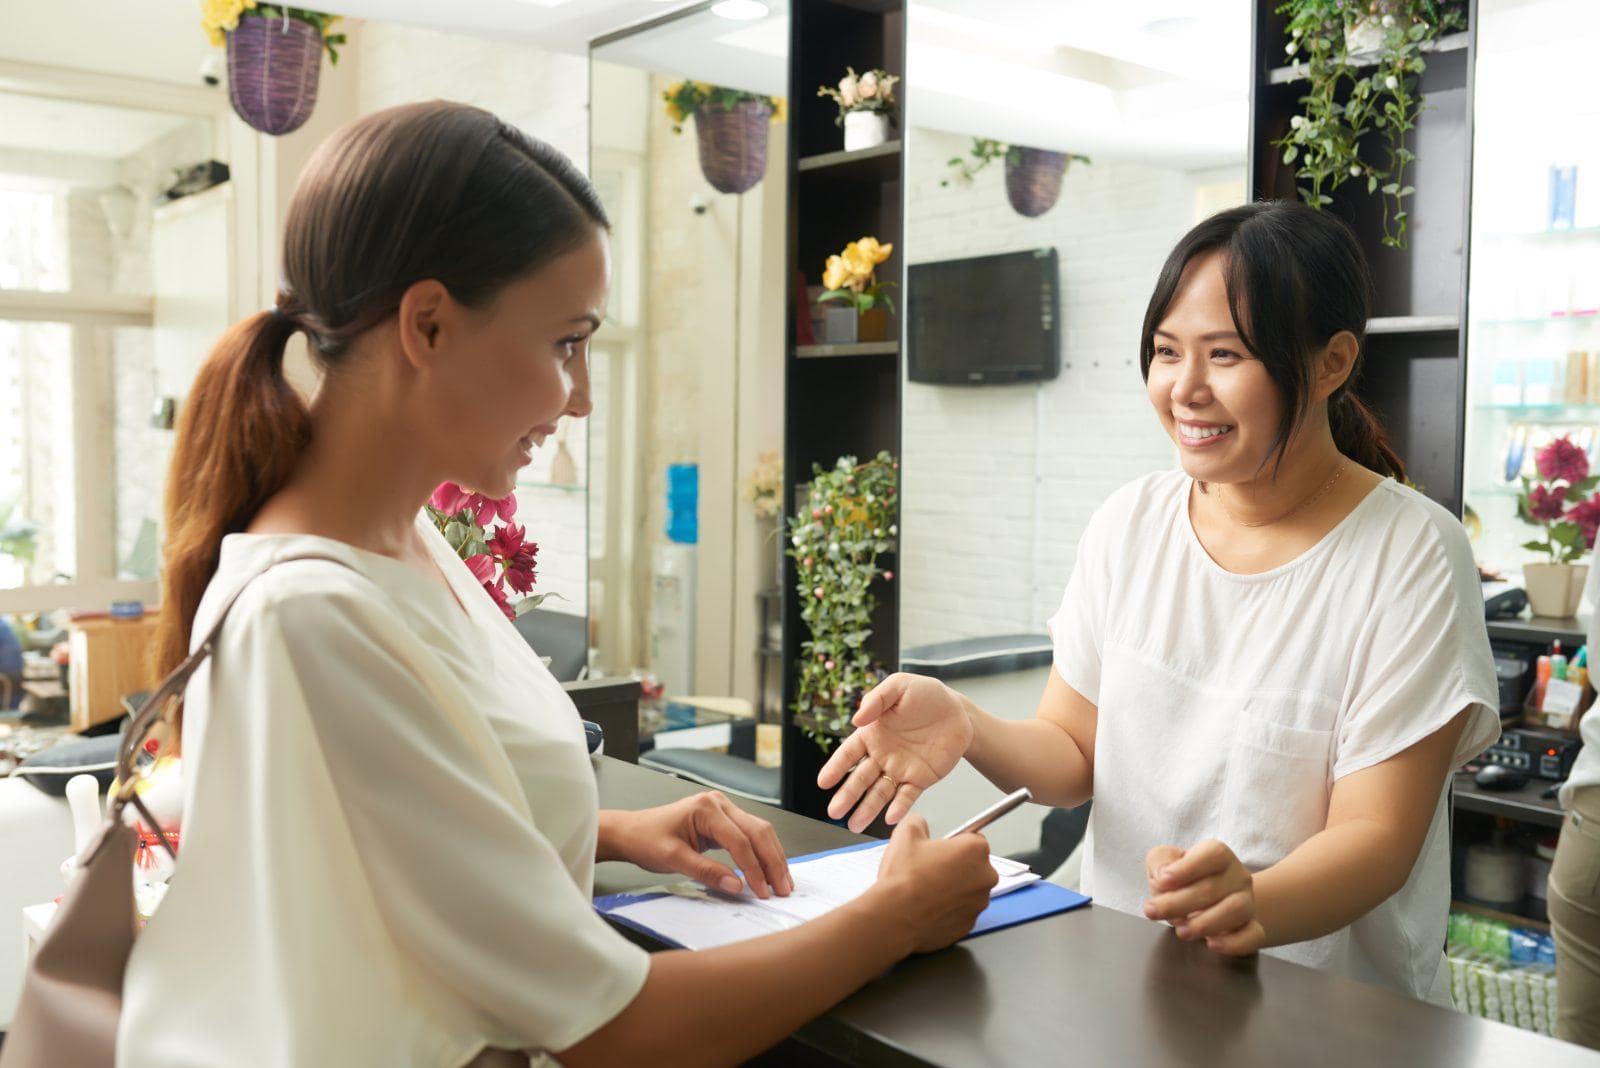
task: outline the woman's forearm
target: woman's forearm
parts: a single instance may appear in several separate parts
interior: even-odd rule
[[[1024,786],[1029,788],[1036,803],[1056,807],[1077,807],[1092,795],[1092,765],[1070,733],[1048,719],[1036,718],[1009,722],[986,712],[965,696],[961,696],[974,729],[965,759],[996,786],[1008,792]]]
[[[1266,937],[1266,945],[1283,945],[1321,937],[1349,925],[1402,888],[1417,858],[1397,839],[1394,829],[1372,820],[1355,819],[1318,832],[1276,864],[1253,875],[1253,889],[1257,915]]]
[[[662,952],[652,956],[649,975],[639,995],[618,1016],[576,1046],[557,1055],[562,1064],[571,1066],[649,1063],[657,1066],[737,1064],[768,1048],[857,989],[911,951],[914,935],[887,900],[871,893],[797,929],[711,950]]]

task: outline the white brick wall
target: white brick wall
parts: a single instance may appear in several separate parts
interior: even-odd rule
[[[1043,632],[1070,574],[1078,537],[1095,509],[1116,488],[1145,473],[1174,465],[1174,450],[1151,411],[1138,370],[1138,334],[1149,293],[1169,249],[1195,220],[1196,190],[1220,181],[1243,178],[1230,171],[1193,173],[1109,160],[1069,167],[1057,205],[1039,219],[1022,218],[1006,202],[1001,167],[993,164],[969,187],[941,187],[948,159],[966,152],[968,138],[917,128],[910,139],[907,244],[910,263],[1054,246],[1060,254],[1062,362],[1060,377],[1043,384],[954,388],[906,382],[903,430],[902,646],[1007,632]]]
[[[586,171],[588,156],[588,65],[585,57],[550,53],[504,41],[370,22],[362,27],[358,68],[358,110],[363,114],[401,103],[440,98],[476,104],[563,151]],[[546,481],[556,446],[551,440],[520,478],[518,520],[540,547],[537,592],[560,594],[545,605],[546,609],[586,615],[588,598],[587,510],[585,493],[536,485]],[[568,429],[568,447],[576,462],[580,484],[587,480],[586,429],[580,422]]]

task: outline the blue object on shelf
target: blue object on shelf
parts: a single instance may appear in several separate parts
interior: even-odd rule
[[[117,620],[138,620],[143,618],[145,611],[142,602],[135,600],[118,600],[111,603],[109,613],[111,618]]]
[[[1577,165],[1562,166],[1552,165],[1550,169],[1550,187],[1549,230],[1569,230],[1573,228],[1575,220],[1575,196],[1577,180]]]
[[[680,544],[696,544],[698,539],[698,464],[672,464],[667,467],[667,519],[666,534],[669,539]]]

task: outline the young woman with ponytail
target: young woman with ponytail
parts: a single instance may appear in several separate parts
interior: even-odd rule
[[[618,859],[764,897],[794,889],[773,828],[711,792],[645,812],[600,812],[579,718],[565,693],[421,512],[435,486],[449,480],[501,498],[558,420],[590,412],[586,343],[602,322],[609,281],[606,216],[591,184],[561,154],[477,108],[436,101],[377,112],[336,132],[307,163],[289,208],[278,301],[227,332],[199,373],[182,415],[169,483],[161,669],[175,665],[241,588],[207,662],[189,681],[182,731],[187,799],[179,871],[129,959],[118,1043],[119,1065],[276,1065],[655,1064],[733,1064],[758,1053],[910,952],[943,947],[968,932],[996,879],[981,835],[931,842],[922,822],[895,831],[877,886],[850,904],[796,929],[720,950],[647,954],[607,927],[589,903],[596,860]],[[324,375],[308,406],[283,376],[285,341],[301,331]],[[724,847],[744,874],[703,855]]]
[[[859,828],[885,807],[891,824],[963,757],[1005,791],[1024,784],[1045,805],[1078,806],[1093,798],[1082,880],[1098,904],[1144,915],[1223,955],[1266,952],[1448,1004],[1442,951],[1449,903],[1448,775],[1498,736],[1497,689],[1472,552],[1456,518],[1405,485],[1403,466],[1355,389],[1370,306],[1370,274],[1356,239],[1338,219],[1293,203],[1259,203],[1219,213],[1184,236],[1163,267],[1143,323],[1140,363],[1154,412],[1176,445],[1181,468],[1145,477],[1112,495],[1087,525],[1059,611],[1050,621],[1055,663],[1034,720],[999,720],[936,680],[896,674],[864,698],[853,733],[818,776],[824,788],[841,783],[830,809]]]

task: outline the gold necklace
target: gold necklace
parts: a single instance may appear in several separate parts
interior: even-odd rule
[[[1231,512],[1223,501],[1219,490],[1217,502],[1229,519],[1236,525],[1249,528],[1268,526],[1288,518],[1313,505],[1331,491],[1350,464],[1347,459],[1343,459],[1331,478],[1314,493],[1289,510],[1271,519],[1258,522],[1248,522],[1240,519]]]

